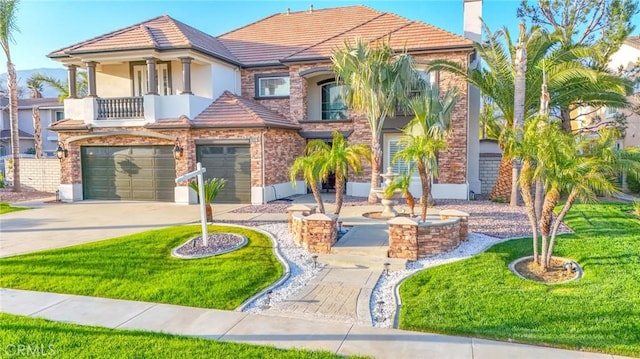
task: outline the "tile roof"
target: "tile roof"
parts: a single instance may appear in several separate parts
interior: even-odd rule
[[[624,43],[637,49],[640,49],[640,36],[630,36],[625,39]]]
[[[274,64],[282,60],[291,61],[329,57],[333,49],[342,45],[345,40],[353,41],[357,36],[373,43],[390,35],[392,47],[399,49],[406,48],[409,52],[414,51],[458,47],[472,47],[472,41],[460,36],[418,21],[411,21],[391,13],[381,12],[362,5],[276,14],[230,32],[221,35],[217,38],[246,66]]]
[[[6,130],[0,130],[0,139],[10,139],[11,135],[11,131],[8,129],[4,129]],[[19,138],[32,138],[35,137],[31,134],[22,130],[18,130],[19,134]]]
[[[184,48],[196,50],[215,57],[234,63],[239,61],[225,47],[219,40],[214,37],[165,15],[158,17],[75,44],[52,52],[48,56],[52,58],[65,57],[76,54],[81,54],[101,52],[146,49],[163,50],[177,48]]]
[[[176,119],[160,119],[155,122],[146,125],[143,127],[154,129],[181,129],[190,128],[194,127],[192,122],[188,117],[183,115]]]
[[[258,103],[234,94],[228,91],[226,91],[192,121],[194,127],[229,128],[227,127],[240,128],[273,127],[282,128],[299,129],[298,124],[291,120],[273,111]]]
[[[27,98],[25,99],[19,99],[18,104],[19,108],[31,108],[35,106],[40,107],[50,107],[63,108],[64,106],[62,102],[60,102],[58,98]]]
[[[54,131],[63,131],[67,130],[71,131],[86,130],[90,130],[90,125],[86,124],[83,120],[76,120],[66,119],[64,120],[56,121],[47,128]]]

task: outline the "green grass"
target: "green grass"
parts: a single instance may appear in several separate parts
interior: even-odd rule
[[[640,221],[629,214],[632,205],[618,204],[597,204],[593,205],[576,205],[565,219],[576,233],[560,237],[553,255],[572,258],[584,268],[584,278],[563,284],[547,285],[521,279],[508,270],[508,264],[518,258],[532,254],[531,239],[516,240],[494,246],[486,252],[470,259],[426,270],[410,278],[401,285],[400,291],[403,305],[400,315],[400,328],[407,329],[506,340],[568,348],[635,356],[640,356]]]
[[[250,230],[228,226],[210,226],[210,232],[232,232],[246,236],[250,243],[241,249],[224,255],[200,259],[189,260],[177,259],[170,256],[170,250],[200,233],[200,226],[181,226],[135,234],[104,241],[0,259],[0,287],[82,295],[173,304],[198,307],[222,309],[234,309],[247,299],[275,281],[283,274],[283,268],[272,252],[272,242],[263,234]]]
[[[327,352],[300,350],[284,350],[271,347],[227,342],[219,342],[205,339],[129,330],[118,330],[52,322],[47,320],[10,315],[0,313],[0,357],[26,357],[85,358],[282,358],[341,358],[343,357]]]
[[[5,202],[0,202],[0,214],[10,213],[13,212],[25,210],[29,209],[30,208],[18,207],[12,207],[9,203]]]

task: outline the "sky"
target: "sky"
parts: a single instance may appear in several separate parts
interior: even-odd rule
[[[61,64],[46,58],[47,54],[57,49],[165,14],[209,34],[216,36],[271,15],[284,12],[289,8],[293,11],[308,10],[311,3],[315,9],[362,4],[380,11],[392,12],[411,20],[418,20],[461,35],[463,30],[463,0],[422,0],[352,1],[306,0],[274,1],[170,0],[106,0],[20,0],[17,16],[19,33],[14,34],[15,42],[11,47],[13,62],[17,70],[44,68],[62,68]],[[483,0],[483,18],[492,30],[507,26],[513,33],[517,33],[518,20],[515,12],[521,0]],[[635,21],[640,28],[640,15],[636,15]],[[638,35],[640,29],[636,29],[633,34]]]

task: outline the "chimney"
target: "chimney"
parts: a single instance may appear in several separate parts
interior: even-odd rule
[[[290,15],[290,8],[287,8],[286,13],[286,15]]]
[[[313,4],[310,4],[309,13],[313,13],[314,9],[314,8]]]
[[[464,4],[463,12],[464,16],[464,37],[476,42],[481,42],[482,24],[480,19],[482,16],[482,0],[463,0]]]

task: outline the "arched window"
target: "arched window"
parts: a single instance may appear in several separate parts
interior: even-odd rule
[[[332,80],[325,82],[320,83],[322,96],[322,120],[336,121],[348,119],[347,107],[343,100],[343,89],[344,85],[341,85]]]

